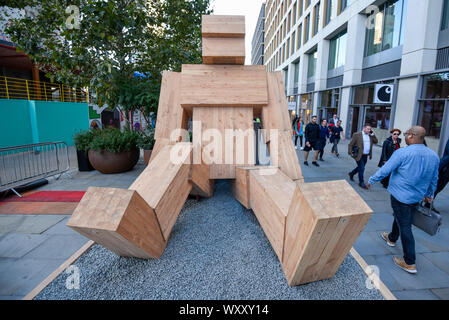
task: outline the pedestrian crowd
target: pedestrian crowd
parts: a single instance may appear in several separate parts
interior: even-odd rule
[[[382,232],[380,235],[387,245],[393,247],[400,238],[404,254],[403,257],[393,257],[394,263],[400,268],[412,274],[417,273],[416,264],[415,243],[412,231],[414,216],[419,208],[427,208],[436,214],[440,212],[432,206],[435,198],[445,187],[449,181],[449,139],[447,142],[441,160],[434,151],[427,147],[425,140],[426,130],[419,126],[413,126],[404,133],[404,137],[407,147],[401,147],[401,140],[402,131],[396,128],[390,131],[390,136],[382,143],[382,152],[378,164],[379,170],[365,182],[364,174],[367,161],[373,157],[373,146],[379,142],[370,124],[365,124],[362,131],[354,133],[348,145],[348,154],[356,161],[356,166],[348,175],[350,180],[355,182],[354,177],[358,175],[358,185],[365,190],[370,190],[375,183],[381,182],[382,186],[388,190],[394,217],[391,232]],[[300,117],[295,117],[292,124],[295,138],[295,149],[299,137],[301,150],[304,150],[304,165],[309,166],[308,157],[310,151],[314,150],[313,165],[319,167],[318,160],[323,161],[324,149],[327,143],[332,144],[331,153],[339,157],[338,143],[345,138],[341,122],[335,113],[329,121],[322,119],[319,125],[317,119],[314,115],[306,126]]]

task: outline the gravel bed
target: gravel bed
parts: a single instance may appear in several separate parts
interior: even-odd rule
[[[347,256],[336,275],[331,279],[294,287],[288,286],[279,261],[257,220],[251,210],[247,210],[232,197],[229,181],[221,181],[216,183],[215,195],[209,199],[187,201],[173,229],[166,250],[159,260],[151,259],[147,260],[121,257],[97,244],[79,258],[74,264],[80,271],[80,289],[66,289],[66,281],[70,275],[64,272],[41,292],[35,299],[99,299],[147,299],[156,300],[160,299],[213,300],[255,299],[268,300],[286,299],[290,300],[341,299],[384,299],[378,291],[366,287],[366,275],[351,255]]]

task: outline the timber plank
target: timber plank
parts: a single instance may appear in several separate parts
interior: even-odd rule
[[[204,64],[227,64],[244,65],[245,57],[245,42],[244,38],[202,38],[202,55]]]
[[[268,104],[267,87],[267,74],[264,66],[224,65],[182,65],[181,95],[181,106],[185,109],[190,111],[193,107],[201,106],[218,107],[241,107],[260,108]]]

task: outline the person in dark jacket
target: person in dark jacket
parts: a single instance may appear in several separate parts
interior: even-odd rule
[[[320,161],[324,161],[323,157],[324,153],[324,150],[326,143],[329,139],[330,135],[329,131],[329,127],[327,125],[327,120],[323,119],[321,122],[320,129],[320,152],[319,150]]]
[[[341,138],[343,138],[345,141],[346,139],[344,135],[343,129],[341,126],[341,120],[338,120],[336,125],[332,127],[331,128],[331,132],[330,143],[333,144],[331,152],[332,154],[335,153],[336,157],[339,157],[338,147],[338,143],[339,143]]]
[[[434,196],[434,200],[439,192],[440,193],[444,188],[445,188],[449,181],[449,139],[448,139],[443,155],[443,156],[440,160],[439,168],[438,173],[438,178],[437,187]],[[439,213],[438,209],[432,208],[435,212]],[[426,207],[430,207],[430,203],[426,203]]]
[[[318,154],[320,150],[320,125],[317,124],[317,117],[313,115],[311,122],[306,126],[305,131],[305,145],[304,152],[305,150],[304,159],[304,164],[308,166],[308,157],[310,150],[314,149],[315,153],[314,158],[312,164],[318,167],[320,166],[317,162]]]
[[[382,153],[377,167],[381,167],[390,159],[394,152],[400,148],[401,140],[399,137],[402,132],[398,129],[394,129],[390,131],[391,135],[391,136],[386,139],[383,144]],[[381,180],[381,182],[384,188],[388,188],[390,176],[389,174],[388,176]]]

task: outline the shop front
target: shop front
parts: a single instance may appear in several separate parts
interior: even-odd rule
[[[334,114],[338,114],[339,109],[340,93],[340,89],[336,89],[321,91],[319,94],[318,117],[318,122],[324,119],[328,120],[332,118]]]
[[[361,131],[365,124],[369,124],[373,129],[379,141],[379,144],[382,145],[385,139],[390,136],[391,125],[390,120],[391,119],[393,87],[391,82],[387,83],[370,84],[359,86],[353,88],[353,102],[350,106],[348,119],[351,135],[356,132]],[[387,99],[379,99],[379,96],[383,98],[382,90],[386,90],[388,97]]]
[[[417,124],[425,128],[427,133],[426,142],[429,148],[442,155],[447,141],[449,137],[448,122],[449,124],[449,73],[439,73],[423,77],[423,85],[421,99],[419,99],[419,107]]]
[[[313,93],[307,93],[305,94],[301,94],[300,97],[300,103],[298,113],[300,117],[302,117],[303,120],[305,124],[309,123],[311,121],[313,102]]]

